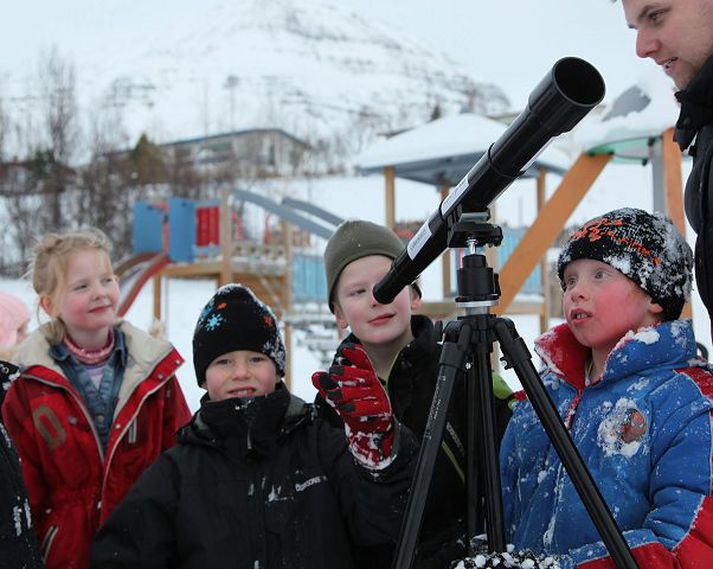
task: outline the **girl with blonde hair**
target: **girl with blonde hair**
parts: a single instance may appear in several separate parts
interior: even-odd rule
[[[119,286],[110,261],[111,246],[106,236],[95,228],[44,236],[35,248],[31,268],[32,285],[38,296],[39,306],[51,319],[36,330],[18,348],[15,357],[22,375],[10,385],[2,410],[6,425],[18,448],[36,530],[47,569],[86,569],[89,565],[89,550],[94,534],[141,473],[175,441],[175,431],[191,417],[175,373],[183,359],[169,342],[153,338],[118,318]]]

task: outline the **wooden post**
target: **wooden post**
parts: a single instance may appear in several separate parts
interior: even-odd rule
[[[442,265],[442,275],[443,299],[450,298],[452,285],[451,280],[451,250],[447,247],[441,257]],[[446,184],[440,185],[440,195],[441,203],[449,195],[450,186]]]
[[[674,128],[670,128],[663,132],[661,141],[666,212],[678,229],[681,234],[685,236],[686,232],[682,182],[681,161],[681,152],[673,137]],[[692,307],[690,301],[684,307],[681,318],[692,318]]]
[[[395,171],[393,166],[388,166],[384,168],[385,190],[385,223],[388,228],[395,229]]]
[[[283,221],[282,224],[285,243],[286,268],[284,280],[283,303],[283,317],[285,337],[285,344],[287,348],[287,352],[285,368],[285,376],[284,380],[288,388],[291,388],[292,355],[292,326],[289,322],[288,316],[292,313],[292,298],[293,280],[292,259],[293,255],[292,246],[292,227],[289,222]]]
[[[540,262],[540,272],[543,297],[540,313],[540,335],[549,329],[550,293],[547,256],[545,253]],[[538,217],[544,206],[546,201],[546,176],[547,172],[544,168],[540,168],[536,180],[536,200]]]
[[[608,162],[612,159],[612,155],[603,155],[593,156],[581,155],[566,174],[553,196],[549,199],[536,219],[506,263],[500,274],[501,296],[500,304],[496,310],[500,314],[505,312],[526,279],[532,272],[535,266],[545,255],[557,235],[562,229],[567,220]]]
[[[666,209],[667,214],[676,225],[680,232],[685,236],[685,218],[684,214],[680,149],[673,139],[673,127],[665,131],[662,135],[662,150],[663,166],[664,186]]]
[[[229,195],[227,191],[224,191],[221,196],[220,213],[220,241],[222,258],[219,287],[233,281],[232,268],[232,239],[231,230],[232,224],[231,207],[229,201]]]
[[[153,315],[155,320],[161,320],[162,312],[162,278],[160,273],[152,277],[153,291]]]

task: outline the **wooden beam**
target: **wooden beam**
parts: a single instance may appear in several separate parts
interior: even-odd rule
[[[663,168],[663,181],[666,209],[666,213],[674,223],[681,234],[685,236],[686,232],[683,196],[681,164],[681,152],[679,147],[673,139],[674,128],[668,128],[662,135],[661,143]],[[689,301],[684,307],[681,317],[685,319],[692,318],[692,307]]]
[[[541,258],[540,265],[540,283],[542,287],[543,297],[543,301],[539,311],[540,331],[541,335],[549,329],[550,293],[547,254]],[[544,168],[540,168],[536,180],[536,200],[538,216],[544,207],[546,200],[546,176],[547,172]]]
[[[536,264],[542,259],[567,220],[608,162],[612,159],[612,155],[603,155],[593,156],[581,155],[566,174],[555,192],[547,202],[538,216],[504,266],[500,274],[501,295],[500,304],[495,312],[502,313],[506,311],[527,278],[532,272]]]
[[[293,279],[292,260],[293,256],[292,245],[293,238],[292,233],[292,225],[284,220],[282,225],[285,242],[286,262],[286,272],[284,280],[284,286],[283,299],[284,301],[282,319],[284,323],[288,314],[292,312],[292,297]],[[288,388],[292,387],[291,377],[292,373],[292,325],[285,323],[284,328],[284,339],[287,349],[285,371],[285,376],[284,380]]]
[[[395,229],[395,171],[393,166],[388,166],[384,168],[385,190],[385,225],[391,229]]]
[[[153,315],[155,320],[161,320],[162,312],[162,289],[161,291],[162,283],[162,277],[160,273],[152,277],[153,291]]]
[[[664,185],[666,212],[678,228],[682,235],[685,235],[685,218],[683,200],[681,163],[681,152],[678,146],[673,139],[673,127],[665,131],[662,135],[662,150]]]

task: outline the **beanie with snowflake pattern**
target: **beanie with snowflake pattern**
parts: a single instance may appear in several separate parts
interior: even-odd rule
[[[286,351],[278,327],[277,321],[270,307],[259,300],[249,288],[238,284],[229,284],[220,288],[202,310],[193,335],[193,359],[196,376],[199,386],[204,385],[206,369],[215,358],[232,351],[247,350],[265,354],[274,362],[279,376],[283,377],[285,373]]]

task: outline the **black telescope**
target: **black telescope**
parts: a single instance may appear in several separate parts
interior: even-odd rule
[[[383,304],[389,304],[402,288],[412,283],[433,260],[446,249],[448,237],[448,220],[451,216],[460,217],[461,213],[483,212],[518,177],[530,166],[552,138],[570,130],[594,107],[602,100],[605,90],[604,80],[596,69],[586,61],[572,56],[558,60],[529,96],[527,106],[442,202],[409,242],[406,249],[393,263],[388,273],[373,289],[374,299]]]

